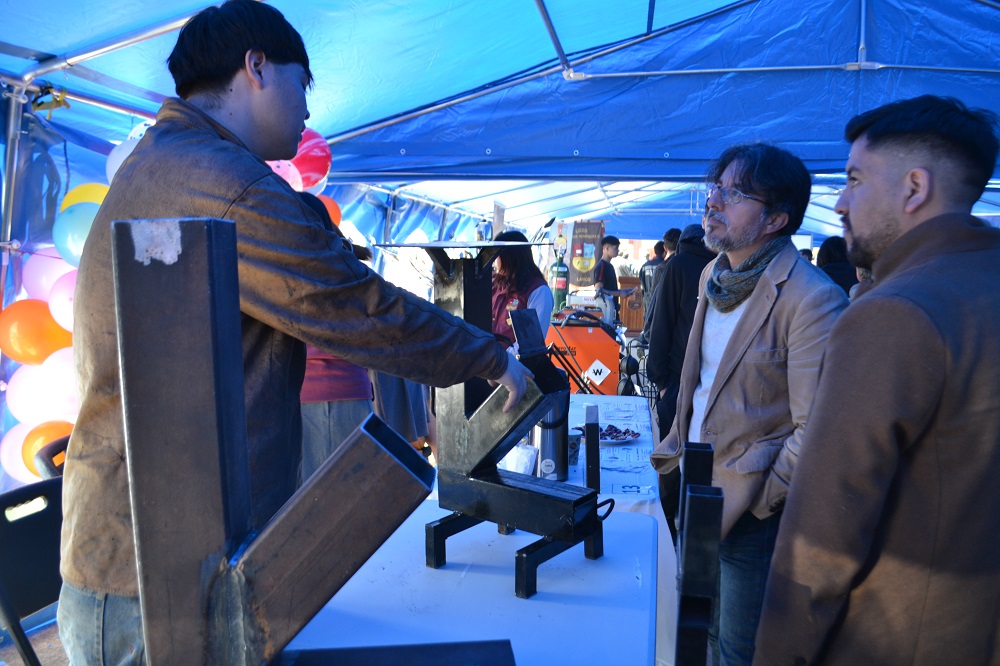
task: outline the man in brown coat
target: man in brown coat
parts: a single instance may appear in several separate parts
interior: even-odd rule
[[[817,394],[779,533],[758,634],[755,663],[770,666],[789,664],[1000,664],[1000,324],[1000,232],[969,214],[994,172],[998,154],[997,119],[991,112],[969,110],[956,100],[925,96],[890,104],[853,118],[845,132],[852,145],[847,167],[847,185],[838,202],[852,263],[873,269],[875,286],[850,306],[831,331]]]

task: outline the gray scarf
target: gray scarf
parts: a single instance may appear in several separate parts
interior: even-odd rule
[[[712,274],[706,285],[706,295],[711,305],[720,312],[727,313],[732,311],[751,295],[764,271],[772,260],[791,240],[789,236],[783,235],[768,242],[758,249],[745,261],[734,269],[731,266],[727,253],[720,254],[714,266]]]

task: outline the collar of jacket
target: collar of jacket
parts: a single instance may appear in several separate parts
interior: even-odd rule
[[[157,113],[156,121],[178,123],[201,129],[215,132],[223,139],[233,143],[253,154],[240,138],[223,125],[216,121],[198,107],[180,98],[172,97],[165,100]]]
[[[902,270],[925,262],[943,254],[980,250],[989,247],[1000,248],[1000,231],[982,220],[971,215],[955,213],[942,215],[931,219],[906,232],[890,245],[873,264],[873,276],[876,286],[881,281]]]

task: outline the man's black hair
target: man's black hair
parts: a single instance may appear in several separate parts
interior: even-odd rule
[[[790,152],[764,142],[731,146],[714,162],[707,176],[707,182],[714,184],[721,182],[722,175],[730,164],[735,164],[736,170],[733,185],[742,192],[764,199],[766,210],[770,213],[787,213],[789,222],[779,232],[784,235],[792,235],[800,228],[811,195],[811,178],[803,162]]]
[[[621,245],[620,240],[615,236],[611,235],[607,235],[602,238],[601,242],[601,246],[610,245],[618,247]]]
[[[666,251],[675,252],[681,236],[681,230],[678,228],[671,228],[662,236]]]
[[[665,254],[665,245],[663,241],[657,241],[654,246],[653,250],[655,256],[659,257],[663,257]]]
[[[925,95],[887,104],[854,117],[846,124],[845,137],[851,143],[865,135],[870,149],[892,145],[905,149],[922,149],[935,161],[945,160],[958,168],[961,183],[966,191],[961,194],[972,204],[980,198],[996,167],[1000,145],[996,132],[999,117],[987,109],[970,109],[957,99],[930,95]]]
[[[210,7],[196,14],[179,33],[177,42],[166,63],[174,79],[176,94],[185,100],[198,92],[221,92],[243,66],[246,53],[251,50],[259,50],[273,63],[281,65],[296,63],[302,66],[310,82],[313,78],[310,70],[308,57],[301,37],[278,10],[264,3],[251,0],[230,0],[218,7]]]

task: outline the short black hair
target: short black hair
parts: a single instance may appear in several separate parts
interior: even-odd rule
[[[275,64],[301,64],[310,82],[314,79],[309,66],[309,60],[301,37],[278,10],[264,3],[251,0],[229,0],[220,6],[206,8],[194,16],[180,31],[177,42],[167,61],[168,67],[174,79],[176,94],[185,100],[196,93],[222,91],[243,66],[246,53],[251,50],[259,50]]]
[[[681,230],[677,228],[672,228],[664,233],[663,240],[665,247],[665,249],[675,253],[681,234]]]
[[[706,179],[710,184],[719,183],[722,175],[730,164],[736,164],[735,187],[745,193],[763,198],[767,213],[787,213],[788,222],[779,233],[792,236],[800,227],[810,198],[812,185],[810,174],[801,160],[787,150],[765,143],[753,143],[731,146],[712,165]]]
[[[893,102],[857,115],[848,122],[845,129],[845,138],[852,143],[864,135],[871,149],[892,145],[905,149],[923,149],[934,161],[945,160],[958,168],[961,184],[966,191],[959,194],[972,203],[980,198],[994,172],[1000,150],[1000,142],[997,137],[998,116],[993,112],[985,109],[970,109],[955,98],[923,95],[918,97]]]
[[[653,250],[655,255],[659,257],[664,256],[665,252],[665,245],[663,241],[657,241],[654,246]]]
[[[824,240],[818,250],[816,263],[819,268],[831,263],[848,263],[848,250],[846,242],[844,238],[840,236],[832,236]]]
[[[607,235],[602,238],[601,243],[602,248],[606,245],[610,245],[618,247],[621,243],[619,239],[615,236],[611,235]]]

